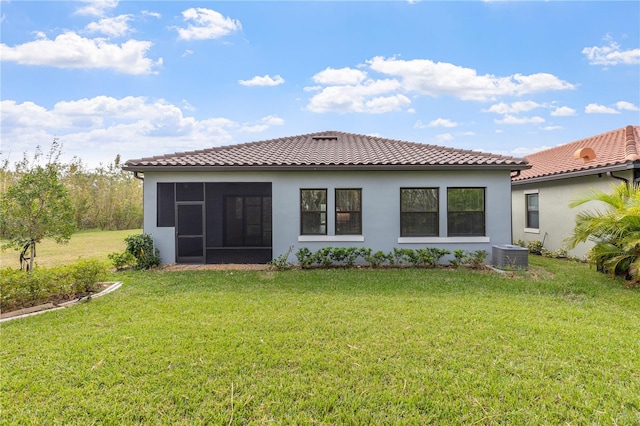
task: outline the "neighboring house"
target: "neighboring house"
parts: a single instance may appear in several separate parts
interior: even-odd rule
[[[553,250],[564,248],[564,241],[573,231],[576,214],[580,211],[603,207],[592,201],[574,209],[569,208],[569,202],[594,190],[611,191],[611,186],[625,182],[640,181],[640,126],[629,126],[609,132],[562,145],[524,157],[533,166],[512,178],[513,239],[528,242],[538,240],[544,242],[544,247]],[[593,243],[581,244],[570,252],[573,256],[583,257]]]
[[[448,249],[485,250],[491,253],[491,246],[511,243],[510,172],[526,169],[528,165],[523,159],[332,131],[127,161],[123,168],[144,179],[144,232],[152,235],[163,263],[264,263],[287,252],[294,245],[293,253],[304,246],[314,251],[322,247],[364,247],[389,252],[395,247],[416,248],[430,246]]]

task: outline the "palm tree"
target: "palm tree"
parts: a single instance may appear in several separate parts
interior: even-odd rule
[[[595,264],[598,269],[614,275],[622,275],[629,279],[640,279],[640,186],[636,183],[622,184],[612,186],[613,191],[609,193],[596,190],[570,203],[570,207],[574,208],[591,201],[599,201],[604,203],[604,209],[595,209],[591,211],[584,211],[577,214],[575,227],[571,236],[564,241],[569,249],[575,248],[577,244],[585,242],[589,240],[595,243],[588,256],[591,264]]]

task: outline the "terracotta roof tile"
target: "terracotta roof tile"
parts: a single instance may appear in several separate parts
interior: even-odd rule
[[[523,159],[480,152],[448,148],[440,146],[394,140],[349,133],[330,131],[227,146],[216,147],[209,149],[158,156],[127,161],[124,168],[128,170],[143,170],[151,167],[156,168],[177,166],[210,168],[223,167],[241,167],[254,166],[280,168],[296,168],[308,166],[340,166],[357,168],[359,166],[477,166],[481,165],[520,169],[529,167]]]
[[[523,170],[519,176],[512,178],[514,182],[592,169],[597,169],[602,167],[620,165],[640,160],[640,126],[630,126],[591,137],[579,140],[529,155],[524,158],[533,166],[527,170]],[[579,149],[592,148],[597,158],[586,162],[580,157],[574,159],[574,153]]]

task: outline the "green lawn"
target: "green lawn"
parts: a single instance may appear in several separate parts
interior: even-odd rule
[[[119,291],[75,307],[2,324],[0,353],[2,418],[5,424],[434,424],[640,424],[640,292],[588,269],[585,265],[531,257],[533,275],[502,276],[495,273],[445,270],[378,270],[129,272],[111,277],[125,283]]]
[[[84,231],[73,234],[71,238],[67,244],[57,244],[52,240],[45,240],[36,246],[36,265],[44,267],[52,267],[75,262],[78,258],[107,260],[107,255],[113,252],[122,252],[125,248],[124,238],[130,235],[142,233],[142,230],[102,231],[97,230],[93,231]],[[19,268],[19,251],[12,249],[0,250],[0,267]]]

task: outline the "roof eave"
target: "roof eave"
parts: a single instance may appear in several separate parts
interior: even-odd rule
[[[447,170],[523,170],[532,167],[528,164],[472,164],[422,165],[418,164],[398,165],[265,165],[221,166],[206,166],[196,165],[192,166],[180,165],[150,165],[146,166],[138,165],[125,165],[121,168],[126,171],[137,172],[238,172],[242,171],[265,172],[298,171],[414,171],[438,170],[440,171]]]
[[[597,167],[575,171],[529,178],[512,181],[512,186],[544,182],[572,178],[611,172],[635,169],[640,169],[640,161],[635,161],[612,165]]]

